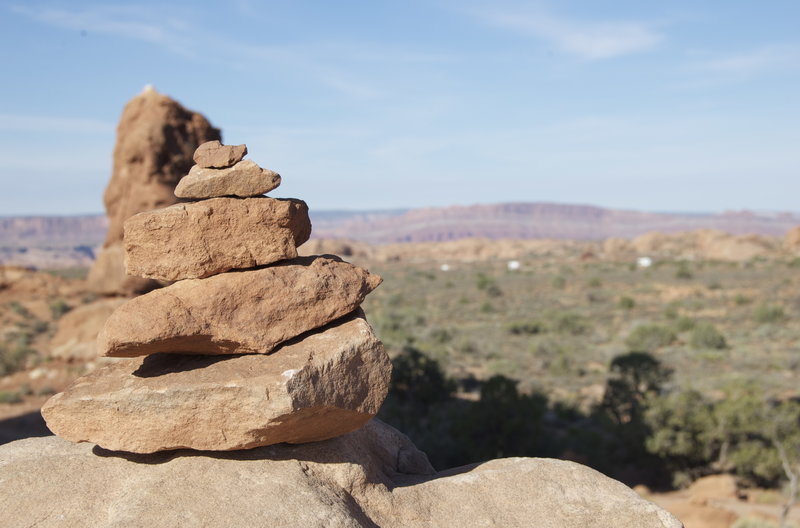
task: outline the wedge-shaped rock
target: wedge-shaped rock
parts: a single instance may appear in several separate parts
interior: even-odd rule
[[[250,268],[297,257],[297,247],[309,239],[311,228],[307,205],[301,199],[243,198],[217,198],[194,203],[184,203],[135,215],[125,222],[125,262],[128,275],[175,281],[190,278],[203,278],[233,269]]]
[[[80,378],[64,392],[51,398],[41,410],[49,428],[58,435],[73,441],[89,441],[108,449],[144,453],[187,447],[202,450],[234,450],[285,442],[302,443],[332,438],[359,428],[375,415],[387,393],[392,364],[364,317],[352,316],[280,348],[270,356],[254,354],[229,357],[157,355],[121,361]]]
[[[383,279],[333,256],[298,258],[261,269],[227,273],[204,279],[192,279],[179,282],[131,300],[114,311],[97,337],[100,356],[131,357],[162,352],[192,354],[211,354],[269,353],[278,345],[303,333],[322,326],[353,311]]]
[[[222,168],[229,167],[242,160],[248,151],[246,145],[222,145],[218,139],[201,144],[196,150],[192,158],[198,166],[205,168]]]
[[[175,190],[175,195],[180,198],[193,199],[204,199],[225,196],[252,197],[261,195],[278,187],[282,181],[279,174],[269,170],[263,169],[251,160],[245,160],[237,163],[231,167],[222,169],[204,168],[197,165],[193,166],[187,175],[181,179]]]

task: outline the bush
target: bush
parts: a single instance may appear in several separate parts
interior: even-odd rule
[[[63,299],[58,299],[49,303],[49,306],[53,320],[57,320],[72,309]]]
[[[502,291],[496,283],[495,279],[480,272],[477,277],[476,283],[476,287],[480,290],[484,291],[491,297],[497,297],[502,296]]]
[[[620,298],[619,304],[622,309],[629,310],[633,309],[635,306],[635,302],[633,298],[626,296],[624,296]]]
[[[675,320],[674,325],[675,329],[679,332],[684,332],[692,330],[694,328],[696,323],[695,320],[690,317],[686,316],[680,316]]]
[[[706,322],[699,322],[693,329],[690,338],[690,347],[697,349],[716,349],[718,350],[727,348],[727,343],[725,338],[722,334],[713,324]]]
[[[566,279],[562,276],[558,276],[554,278],[552,282],[552,286],[557,289],[564,289],[566,286]]]
[[[23,401],[22,397],[19,392],[0,391],[0,403],[11,404],[19,403]]]
[[[679,279],[687,280],[693,278],[693,273],[689,266],[686,262],[682,262],[678,265],[678,269],[676,270],[675,277]]]
[[[626,339],[626,345],[631,352],[645,352],[650,353],[662,347],[667,346],[673,343],[677,337],[674,331],[668,327],[655,324],[646,324],[637,326]]]
[[[786,317],[785,313],[782,307],[778,306],[764,305],[759,305],[754,312],[755,321],[761,324],[765,324],[778,323],[784,321]]]
[[[600,278],[596,277],[592,277],[588,282],[588,286],[591,288],[598,288],[602,286],[602,282]]]
[[[11,311],[24,318],[29,318],[33,316],[22,304],[17,301],[12,301],[8,304]]]
[[[734,303],[738,306],[742,306],[748,304],[752,302],[752,299],[749,298],[741,294],[737,294],[734,298]]]
[[[716,425],[712,406],[698,391],[688,390],[649,400],[650,405],[645,414],[645,422],[651,431],[646,440],[646,447],[649,452],[659,456],[666,460],[672,471],[676,472],[700,468],[709,464],[716,453],[712,435]]]
[[[516,322],[508,325],[508,332],[514,335],[536,335],[544,332],[545,328],[543,323],[539,321],[530,321],[526,322]]]
[[[582,335],[588,333],[591,328],[590,324],[586,318],[578,314],[570,312],[561,312],[553,315],[552,317],[551,324],[553,331],[560,334],[573,335]]]

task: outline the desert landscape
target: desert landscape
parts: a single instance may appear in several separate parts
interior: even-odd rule
[[[752,3],[461,2],[117,2],[35,1],[0,5],[0,66],[8,82],[0,90],[0,442],[0,527],[284,527],[800,528],[800,159],[797,155],[800,83],[799,6],[791,2]]]
[[[584,207],[524,205],[471,208],[463,218],[459,209],[386,214],[322,215],[320,232],[307,242],[311,228],[303,201],[264,202],[265,198],[212,198],[231,194],[258,195],[280,183],[280,176],[270,172],[268,186],[211,192],[202,178],[169,194],[192,161],[175,168],[149,162],[168,146],[155,131],[178,130],[182,120],[200,124],[197,132],[179,136],[190,160],[193,146],[219,135],[208,123],[151,89],[131,100],[120,122],[114,173],[105,195],[109,219],[5,219],[0,288],[0,319],[3,325],[0,389],[1,441],[51,434],[38,409],[81,376],[102,388],[125,374],[110,355],[129,355],[150,335],[173,331],[159,321],[185,327],[169,303],[151,296],[177,288],[185,277],[208,277],[230,268],[259,266],[295,255],[337,255],[383,278],[383,283],[361,305],[389,355],[394,370],[384,406],[373,380],[370,413],[408,436],[430,461],[429,473],[505,457],[552,457],[588,465],[635,488],[641,495],[677,515],[687,528],[769,526],[800,521],[800,514],[791,507],[796,491],[786,487],[798,465],[797,394],[800,227],[789,227],[795,217],[736,214],[696,218],[693,230],[670,229],[624,236],[568,238],[603,217],[610,233],[621,235],[655,225],[684,227],[692,218],[616,212]],[[97,425],[80,418],[84,395],[48,402],[49,427],[72,439],[90,438],[112,449],[143,452],[193,445],[214,450],[212,437],[182,440],[156,432],[141,438],[101,407],[92,412]],[[283,249],[286,235],[265,231],[247,215],[285,215],[298,251]],[[130,330],[125,318],[138,321],[151,315],[127,307],[131,298],[147,292],[164,312]],[[269,436],[274,439],[331,437],[312,423]],[[203,200],[136,216],[126,223],[124,244],[121,223],[137,210],[152,211],[197,192]],[[216,309],[188,296],[177,305],[196,316]],[[249,443],[229,429],[223,444],[230,450]],[[165,348],[150,344],[147,353],[182,349],[176,333]],[[152,178],[163,174],[157,193],[131,178]],[[209,216],[223,215],[226,234],[217,234]],[[225,353],[251,350],[244,333],[240,346]],[[208,345],[186,341],[188,349],[209,351]],[[119,336],[98,336],[106,326]],[[548,237],[531,237],[528,225]],[[248,253],[236,257],[247,238]],[[213,248],[209,256],[186,257]],[[280,284],[306,281],[299,275]],[[234,213],[241,202],[249,214]],[[342,427],[353,418],[334,418]],[[310,324],[316,328],[337,315]],[[168,231],[152,227],[167,221]]]

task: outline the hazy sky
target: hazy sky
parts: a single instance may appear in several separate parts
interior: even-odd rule
[[[0,0],[0,215],[102,212],[101,195],[110,173],[115,124],[126,101],[148,84],[207,116],[229,143],[247,143],[253,160],[282,174],[284,182],[275,195],[301,197],[314,209],[367,209],[519,201],[552,201],[660,211],[719,211],[727,209],[800,210],[800,1],[616,1],[480,2],[439,0],[140,2]]]

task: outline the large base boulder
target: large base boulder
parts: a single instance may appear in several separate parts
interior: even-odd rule
[[[85,444],[74,444],[57,437],[21,440],[0,447],[0,526],[7,528],[48,527],[200,527],[211,528],[232,526],[297,528],[378,527],[414,527],[459,528],[482,526],[557,528],[681,528],[681,522],[620,483],[573,462],[526,458],[502,459],[434,474],[427,460],[404,435],[375,419],[359,430],[331,440],[304,445],[279,445],[226,453],[169,452],[150,455],[122,455]]]
[[[388,391],[391,364],[382,346],[363,316],[351,316],[279,349],[271,355],[205,356],[160,354],[131,360],[122,360],[80,378],[62,393],[54,395],[41,410],[50,429],[61,437],[77,442],[88,441],[108,449],[145,453],[181,448],[204,450],[244,449],[283,442],[302,443],[332,438],[359,428],[376,414]]]

